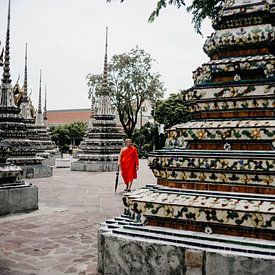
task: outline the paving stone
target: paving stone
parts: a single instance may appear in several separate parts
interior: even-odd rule
[[[64,272],[67,273],[76,273],[78,271],[75,267],[71,267],[69,268]]]
[[[39,210],[25,214],[18,214],[0,218],[0,274],[25,275],[46,275],[79,274],[91,275],[97,274],[97,232],[100,223],[108,219],[121,214],[123,210],[122,198],[124,186],[120,177],[118,192],[114,193],[115,172],[99,173],[78,172],[60,168],[54,170],[54,175],[50,178],[32,179],[32,183],[38,186],[39,192]],[[134,183],[134,188],[138,188],[143,185],[156,183],[156,180],[147,166],[147,160],[141,160],[139,177]]]

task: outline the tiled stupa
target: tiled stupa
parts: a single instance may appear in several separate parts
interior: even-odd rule
[[[42,117],[41,102],[41,73],[40,71],[39,94],[39,98],[38,109],[36,113],[33,106],[32,106],[30,98],[28,94],[28,90],[27,57],[27,45],[26,43],[25,60],[24,85],[21,90],[19,84],[17,84],[18,93],[16,102],[21,111],[20,112],[21,116],[22,116],[28,132],[28,138],[36,142],[37,145],[36,150],[36,155],[44,158],[43,163],[52,166],[54,166],[55,161],[53,155],[57,152],[57,147],[51,139],[50,134],[45,123],[45,118],[46,114],[43,114],[43,120],[41,119],[36,119],[37,115],[40,118]],[[52,175],[52,169],[49,169],[48,177]],[[46,99],[45,102],[46,105]]]
[[[24,79],[24,83],[22,91],[22,100],[17,101],[17,104],[20,109],[20,113],[23,118],[25,124],[28,131],[28,138],[37,142],[38,145],[35,152],[41,156],[46,152],[53,151],[56,147],[55,143],[51,139],[50,135],[47,130],[46,126],[44,122],[44,114],[43,117],[43,121],[35,120],[35,112],[32,110],[34,109],[30,101],[28,93],[28,88],[27,65],[27,46],[26,44],[25,59],[25,66]],[[41,117],[41,75],[40,73],[39,92],[38,115],[36,115]]]
[[[40,177],[47,176],[52,173],[52,168],[47,165],[42,164],[43,158],[36,156],[36,152],[41,145],[39,141],[30,139],[31,134],[26,127],[25,122],[20,113],[20,110],[15,103],[14,92],[11,82],[10,71],[10,8],[9,10],[8,21],[3,68],[3,75],[0,90],[0,128],[3,132],[3,139],[11,145],[11,153],[8,161],[23,168],[23,177]]]
[[[39,93],[38,108],[36,113],[35,122],[34,121],[35,128],[38,134],[38,138],[45,147],[43,152],[43,156],[46,157],[47,154],[56,154],[57,150],[57,146],[56,145],[51,139],[49,128],[48,129],[46,102],[46,92],[45,95],[45,101],[44,112],[42,112],[41,93],[42,88],[41,83],[41,72],[40,72]]]
[[[4,74],[0,91],[1,91],[1,99],[0,110],[1,116],[0,123],[1,127],[0,132],[0,216],[20,212],[25,212],[38,209],[38,191],[37,187],[25,182],[22,180],[23,170],[19,167],[7,162],[7,159],[11,153],[11,145],[2,138],[6,136],[4,132],[11,124],[19,124],[17,121],[17,116],[18,112],[11,112],[9,113],[7,109],[14,109],[7,102],[12,101],[14,95],[10,93],[11,88],[10,84],[7,80],[9,79],[9,50],[8,43],[6,43],[5,58],[5,62],[2,62],[2,53],[0,57],[0,66],[4,65]],[[9,38],[10,4],[10,3],[9,3],[7,41]],[[10,117],[9,122],[5,124],[2,119],[6,117]],[[21,130],[21,124],[17,129]],[[21,131],[18,133],[21,134]]]
[[[184,273],[173,273],[169,261],[179,260],[183,252],[182,272],[196,267],[200,271],[191,274],[246,274],[246,264],[256,267],[252,274],[275,274],[275,108],[275,2],[271,0],[266,1],[254,0],[225,1],[224,7],[212,25],[216,31],[205,41],[204,50],[211,60],[193,72],[194,86],[183,93],[192,118],[189,122],[177,125],[169,129],[165,148],[149,154],[149,165],[157,179],[157,185],[148,186],[124,196],[125,216],[109,221],[102,225],[99,254],[99,267],[103,273],[113,270],[123,270],[124,260],[115,254],[112,247],[128,246],[128,257],[138,258],[148,255],[146,268],[141,265],[147,273],[156,256],[166,261],[167,267],[170,271],[164,274],[186,274]],[[156,252],[160,244],[166,244],[167,250],[165,256]],[[180,248],[174,254],[174,259],[169,256],[170,246]],[[140,255],[130,250],[131,245],[141,251]],[[150,248],[154,251],[154,259],[147,253]],[[192,265],[192,259],[197,258],[199,263]],[[116,251],[120,256],[124,251]]]
[[[79,160],[73,163],[72,162],[71,170],[88,171],[115,171],[117,167],[118,158],[120,150],[123,145],[123,139],[124,135],[121,133],[120,129],[116,124],[115,117],[112,112],[109,88],[108,83],[107,49],[107,29],[106,32],[106,41],[105,50],[104,69],[102,85],[95,100],[95,110],[90,111],[95,114],[91,118],[88,129],[80,146],[83,153],[79,156]]]

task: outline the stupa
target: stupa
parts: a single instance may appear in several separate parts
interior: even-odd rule
[[[10,122],[12,125],[17,119],[17,112],[15,112],[10,115],[6,110],[13,107],[8,104],[8,99],[12,99],[9,93],[11,88],[8,81],[3,81],[0,89],[1,93],[0,114],[0,123],[1,127],[0,132],[0,216],[14,213],[30,211],[33,210],[38,209],[38,189],[30,183],[27,183],[22,180],[23,170],[19,167],[7,162],[7,159],[11,152],[11,148],[10,144],[3,140],[4,132],[7,128],[2,129],[3,124],[8,127],[9,123],[5,124],[2,122],[7,117],[11,116]],[[9,51],[9,47],[6,47],[5,56],[5,62],[1,62],[0,66],[4,65],[4,79],[8,80],[9,72],[8,68],[9,62],[8,54],[6,52]],[[10,1],[9,4],[8,27],[7,35],[7,39],[9,36],[10,7]],[[21,125],[18,126],[19,136],[21,133],[20,129]],[[2,53],[0,59],[2,61]]]
[[[35,122],[35,126],[36,130],[38,133],[38,139],[44,144],[45,144],[44,156],[47,154],[55,154],[57,151],[57,147],[55,143],[51,140],[50,133],[48,128],[46,102],[46,93],[45,96],[45,101],[44,112],[42,112],[42,99],[41,94],[42,90],[41,81],[41,72],[40,72],[39,93],[38,108],[36,113]]]
[[[36,155],[44,158],[43,163],[47,165],[54,166],[54,160],[53,156],[56,152],[56,147],[55,143],[51,139],[50,134],[45,123],[45,116],[43,113],[43,121],[35,118],[35,112],[30,100],[28,93],[28,77],[27,70],[28,72],[27,63],[27,45],[26,43],[25,54],[25,61],[24,82],[23,89],[20,90],[20,87],[18,87],[19,92],[17,98],[17,106],[21,109],[20,113],[22,116],[28,132],[28,138],[36,142],[38,145],[36,148]],[[41,72],[40,70],[39,93],[39,97],[38,110],[37,112],[40,119],[41,117]],[[49,173],[48,176],[52,176],[52,169],[49,169]],[[16,85],[19,86],[19,84]]]
[[[25,63],[24,82],[22,94],[22,100],[19,100],[18,104],[21,111],[20,112],[23,118],[27,128],[29,135],[29,139],[38,141],[39,145],[36,152],[39,154],[46,152],[49,150],[54,150],[56,146],[54,142],[51,139],[44,122],[46,117],[43,114],[43,122],[35,119],[35,113],[32,111],[33,107],[31,104],[28,93],[27,60],[27,45],[26,43],[25,56]],[[41,118],[41,74],[40,72],[39,93],[38,113]]]
[[[177,125],[169,129],[165,148],[149,154],[149,165],[157,179],[157,185],[147,186],[124,196],[125,215],[102,224],[99,236],[99,270],[104,274],[173,274],[275,274],[275,87],[275,2],[271,0],[228,0],[213,22],[214,32],[206,41],[204,48],[211,60],[193,72],[194,86],[183,93],[192,117],[191,121]]]
[[[20,167],[7,163],[7,158],[11,152],[10,144],[3,140],[3,130],[0,130],[0,215],[6,215],[14,213],[22,212],[26,212],[38,209],[38,190],[36,186],[32,186],[32,184],[24,182],[22,179],[23,170]],[[2,49],[0,57],[0,66],[4,66],[4,49]]]
[[[10,69],[10,1],[9,3],[8,20],[5,49],[3,69],[3,76],[0,88],[0,95],[1,99],[0,104],[0,128],[3,132],[3,139],[11,145],[11,153],[8,161],[23,168],[23,177],[41,177],[46,176],[50,173],[52,173],[52,169],[50,166],[42,164],[43,158],[35,156],[37,149],[40,148],[40,143],[41,142],[29,139],[29,133],[24,122],[24,120],[20,114],[20,110],[15,104],[13,88],[11,84]]]
[[[121,133],[120,129],[116,124],[115,117],[112,112],[109,87],[108,82],[107,48],[108,46],[108,29],[106,29],[106,39],[105,50],[104,67],[103,78],[101,88],[98,92],[97,98],[95,100],[95,110],[90,111],[95,114],[91,118],[88,129],[80,146],[83,153],[79,155],[79,160],[71,164],[71,170],[88,171],[115,171],[117,168],[117,163],[120,150],[123,145],[123,139],[124,135]]]

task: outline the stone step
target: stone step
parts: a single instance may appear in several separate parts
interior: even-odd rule
[[[151,241],[156,240],[162,242],[173,244],[177,246],[182,246],[194,249],[197,249],[215,252],[220,251],[228,253],[243,253],[248,254],[245,256],[250,256],[265,257],[271,259],[275,259],[275,242],[261,240],[263,241],[256,240],[256,239],[222,235],[201,233],[189,231],[185,231],[167,228],[147,226],[137,226],[133,223],[123,226],[118,225],[114,226],[115,225],[105,227],[105,230],[109,230],[114,235],[119,235],[126,236],[130,238],[137,238]]]

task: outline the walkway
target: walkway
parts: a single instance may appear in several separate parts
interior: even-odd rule
[[[30,181],[39,188],[39,210],[31,213],[13,215],[0,218],[0,275],[28,275],[32,274],[41,275],[80,274],[87,275],[96,274],[97,250],[97,231],[100,223],[109,218],[120,215],[123,210],[121,199],[124,187],[122,183],[118,186],[118,192],[114,193],[115,172],[101,173],[73,172],[68,169],[54,169],[54,177],[34,180]],[[156,181],[152,173],[147,166],[147,161],[142,159],[138,180],[134,183],[135,187],[141,187],[142,185],[155,183]]]

